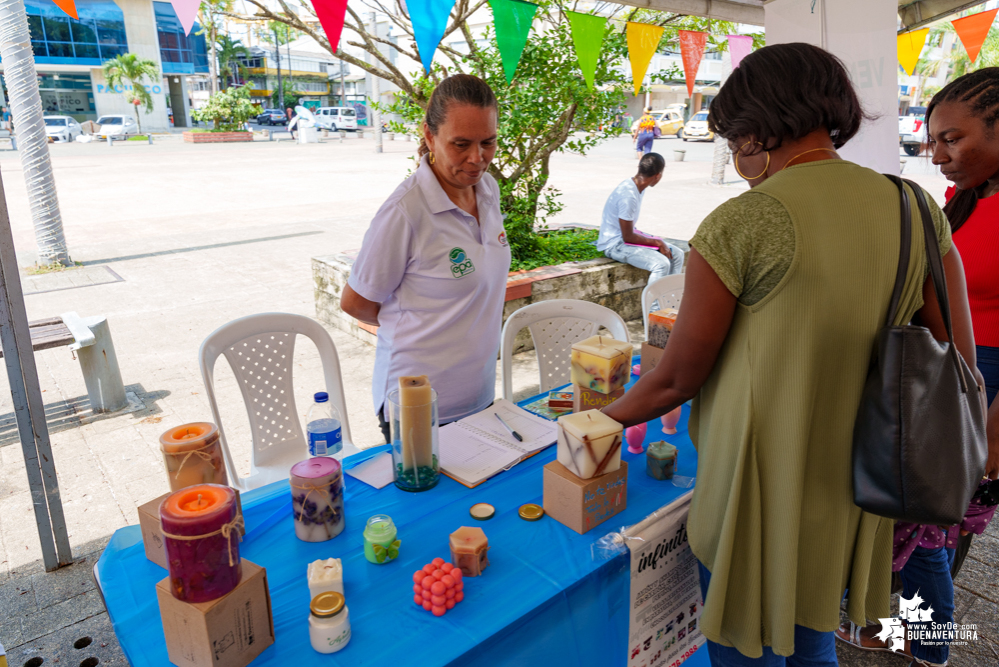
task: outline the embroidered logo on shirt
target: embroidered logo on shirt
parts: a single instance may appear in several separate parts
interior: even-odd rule
[[[460,278],[475,271],[473,263],[467,256],[466,252],[461,247],[454,247],[449,254],[449,258],[452,264],[451,269],[453,277]]]
[[[504,231],[499,234],[498,239],[499,243],[504,246],[508,246],[507,237]]]

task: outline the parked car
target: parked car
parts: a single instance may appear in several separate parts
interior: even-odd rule
[[[256,123],[263,125],[287,125],[288,119],[284,111],[277,109],[267,109],[256,117]]]
[[[80,136],[83,132],[79,122],[69,116],[63,116],[45,116],[43,120],[45,125],[46,135],[51,141],[68,142],[73,142],[77,136]]]
[[[921,114],[916,115],[899,116],[899,144],[907,155],[912,156],[918,155],[921,149],[925,133],[924,122],[925,124],[925,116]]]
[[[333,131],[342,130],[353,131],[357,131],[357,115],[355,109],[350,107],[320,107],[314,111],[317,127]]]
[[[696,112],[685,125],[682,130],[681,137],[685,142],[692,139],[697,140],[714,140],[714,133],[708,128],[708,110]]]
[[[121,137],[138,133],[138,126],[136,121],[132,116],[120,114],[102,116],[96,121],[100,128],[99,136],[104,137]]]
[[[651,114],[656,121],[660,129],[661,136],[675,136],[679,139],[684,125],[681,110],[668,108],[664,110],[652,111]],[[632,124],[631,129],[632,132],[637,131],[639,120],[635,120]]]

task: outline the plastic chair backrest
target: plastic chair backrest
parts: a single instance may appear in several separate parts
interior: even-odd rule
[[[345,453],[356,451],[351,439],[337,351],[329,333],[315,320],[301,315],[281,313],[262,313],[237,319],[218,328],[205,339],[199,351],[200,367],[214,419],[217,425],[231,487],[245,491],[288,478],[291,465],[308,457],[307,443],[293,391],[293,372],[294,348],[297,335],[305,335],[316,345],[324,371],[325,387],[331,402],[340,412]],[[225,355],[240,387],[249,418],[252,442],[251,476],[239,478],[228,445],[214,390],[214,368],[219,355]]]
[[[679,309],[684,289],[685,273],[665,276],[646,286],[641,296],[645,340],[647,341],[649,336],[648,327],[648,315],[652,310],[653,303],[657,301],[659,309],[674,308]]]
[[[572,344],[596,334],[600,327],[605,327],[614,339],[630,342],[630,334],[624,321],[618,314],[606,307],[587,301],[560,299],[537,302],[520,308],[509,317],[503,326],[500,352],[503,380],[503,397],[513,401],[512,374],[512,358],[516,336],[525,327],[529,327],[535,347],[539,366],[540,393],[547,392],[570,381]]]

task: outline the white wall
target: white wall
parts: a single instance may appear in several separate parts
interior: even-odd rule
[[[167,96],[169,91],[163,80],[158,77],[148,85],[154,104],[152,112],[137,114],[135,108],[129,101],[130,97],[125,94],[121,94],[108,88],[101,69],[92,69],[91,74],[95,105],[98,116],[106,114],[127,114],[140,119],[142,131],[166,131],[170,127],[167,112]]]
[[[153,61],[162,73],[157,30],[153,6],[151,0],[114,0],[122,11],[124,19],[129,52]],[[129,113],[135,115],[134,109],[123,96],[99,88],[107,86],[100,71],[96,69],[91,72],[97,113]],[[151,86],[161,89],[158,94],[153,91],[154,107],[152,114],[143,114],[141,119],[143,130],[164,131],[170,127],[166,111],[167,103],[163,83],[158,76],[155,81],[146,82]]]

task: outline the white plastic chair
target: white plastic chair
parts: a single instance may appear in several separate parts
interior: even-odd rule
[[[649,323],[648,316],[652,309],[653,305],[657,300],[659,309],[674,308],[679,309],[684,289],[685,277],[684,273],[665,276],[646,286],[641,295],[645,340],[649,340]]]
[[[352,443],[337,352],[329,333],[315,320],[301,315],[281,313],[263,313],[243,317],[221,326],[205,339],[199,351],[200,366],[213,416],[218,429],[230,485],[242,491],[247,491],[288,477],[292,465],[308,457],[307,442],[294,396],[292,366],[297,335],[305,335],[316,345],[323,367],[326,390],[332,403],[341,414],[344,456],[359,451]],[[214,368],[220,354],[226,357],[240,387],[249,418],[252,440],[251,473],[249,477],[239,477],[228,445],[215,394]]]
[[[630,342],[630,335],[624,320],[614,311],[595,303],[580,300],[558,299],[534,303],[520,308],[509,317],[503,326],[500,352],[503,381],[503,397],[508,400],[513,400],[512,378],[512,356],[516,336],[525,326],[530,329],[538,359],[539,369],[540,392],[547,392],[570,381],[571,360],[571,345],[595,334],[601,326],[606,328],[614,339]]]

